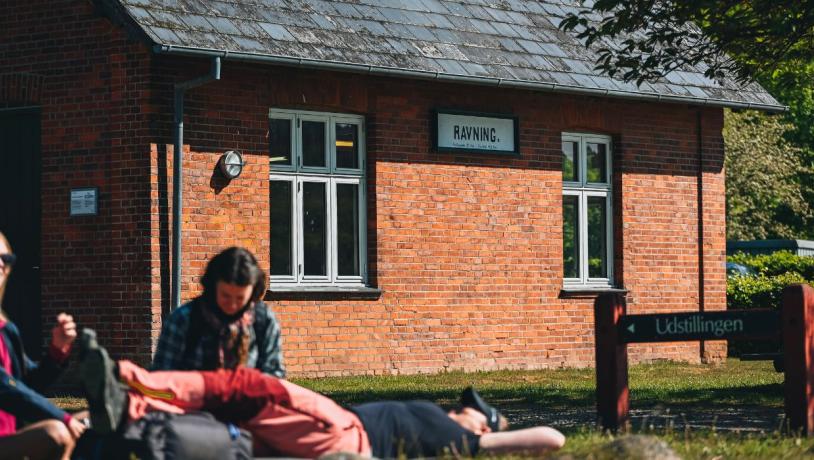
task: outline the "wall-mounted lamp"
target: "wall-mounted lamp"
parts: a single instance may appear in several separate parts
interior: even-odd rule
[[[230,180],[236,178],[241,174],[244,164],[242,155],[236,151],[231,150],[225,152],[220,158],[218,162],[218,167],[225,177]]]

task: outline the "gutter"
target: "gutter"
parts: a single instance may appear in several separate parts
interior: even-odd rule
[[[693,105],[737,109],[751,109],[774,113],[788,112],[788,106],[730,101],[722,99],[667,95],[618,90],[590,88],[554,83],[504,79],[491,77],[468,76],[421,70],[415,70],[331,61],[226,51],[170,45],[155,45],[153,49],[155,53],[196,57],[208,57],[228,59],[238,61],[273,64],[294,67],[357,73],[373,75],[390,76],[499,87],[504,88],[522,89],[591,96],[597,96],[646,101],[689,104]]]
[[[184,97],[185,91],[220,79],[221,61],[221,56],[212,56],[210,73],[206,75],[174,85],[174,137],[173,160],[173,217],[172,258],[173,262],[172,275],[172,296],[169,310],[171,311],[181,305],[181,275],[182,249],[182,198],[183,170],[182,166]]]

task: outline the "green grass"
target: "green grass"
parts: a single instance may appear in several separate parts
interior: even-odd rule
[[[453,402],[464,387],[473,383],[488,399],[531,404],[539,404],[549,408],[562,408],[579,406],[590,407],[594,405],[595,377],[593,369],[559,369],[535,371],[505,371],[474,373],[453,372],[418,376],[336,377],[317,379],[293,379],[299,384],[328,395],[346,404],[381,399],[424,399]],[[730,359],[726,364],[715,366],[693,365],[665,362],[630,367],[631,398],[633,406],[646,407],[657,404],[673,403],[685,406],[728,406],[734,404],[764,405],[772,407],[782,407],[782,374],[775,373],[770,363],[751,361],[746,362]]]
[[[731,359],[721,366],[705,366],[663,362],[630,367],[631,407],[638,416],[633,419],[632,432],[657,435],[686,459],[773,458],[814,458],[814,439],[801,438],[785,431],[777,419],[783,408],[783,375],[775,373],[770,362],[745,362]],[[334,377],[317,379],[292,379],[297,383],[325,394],[346,405],[385,399],[428,399],[447,407],[454,405],[461,389],[474,384],[485,397],[507,413],[517,427],[543,423],[555,425],[569,436],[566,447],[556,456],[603,459],[601,446],[613,439],[611,435],[602,433],[595,428],[594,372],[590,369],[558,369],[539,371],[505,371],[474,373],[452,372],[431,375]],[[85,406],[81,398],[56,398],[58,404],[75,410]],[[583,421],[564,426],[561,417],[572,417]],[[761,419],[763,431],[755,431],[754,419]],[[746,414],[742,428],[736,414],[740,411]],[[698,414],[706,414],[708,421],[697,422]]]
[[[655,435],[665,441],[685,459],[772,458],[814,458],[814,440],[781,434],[782,427],[771,422],[766,424],[774,428],[762,431],[742,431],[725,418],[732,408],[750,407],[752,416],[765,408],[772,417],[783,410],[783,375],[775,372],[770,362],[744,362],[731,359],[719,366],[692,365],[666,362],[633,366],[630,370],[631,408],[659,414],[633,420],[632,433]],[[484,396],[501,408],[527,409],[534,414],[533,420],[547,420],[547,414],[565,410],[582,411],[589,420],[595,415],[595,375],[593,369],[558,369],[538,371],[506,371],[475,373],[454,372],[416,376],[346,377],[314,379],[294,379],[299,384],[331,396],[343,404],[351,404],[380,399],[429,399],[445,406],[453,405],[461,390],[473,383]],[[558,427],[569,436],[566,447],[553,457],[602,458],[602,446],[615,438],[611,435],[602,433],[590,422],[574,427]],[[722,413],[707,426],[686,426],[684,420],[699,412]],[[718,425],[729,422],[725,432]],[[677,414],[670,418],[663,414]],[[519,426],[531,424],[527,421]]]

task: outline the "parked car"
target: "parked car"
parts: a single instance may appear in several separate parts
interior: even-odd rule
[[[755,270],[750,267],[740,264],[732,262],[726,262],[726,268],[727,276],[751,276],[756,275]]]

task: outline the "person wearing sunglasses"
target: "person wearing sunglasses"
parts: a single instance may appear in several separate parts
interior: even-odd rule
[[[0,232],[0,459],[68,459],[78,439],[86,429],[81,413],[73,416],[58,408],[38,392],[56,379],[65,367],[73,343],[77,335],[76,326],[71,316],[64,313],[58,315],[56,324],[52,330],[52,338],[48,352],[39,363],[35,363],[26,355],[18,329],[4,314],[2,308],[3,294],[14,264],[17,260],[7,239]]]

